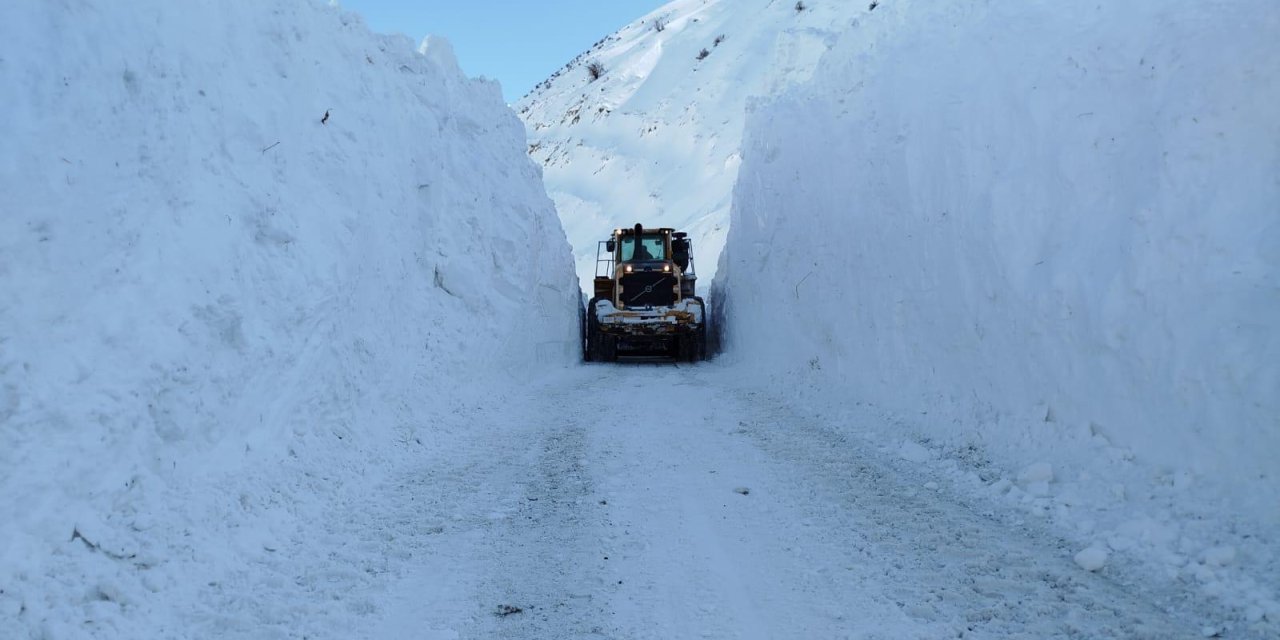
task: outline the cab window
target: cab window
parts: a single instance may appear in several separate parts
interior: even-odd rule
[[[635,236],[627,236],[622,238],[621,251],[621,261],[625,262],[635,260],[639,261],[646,260],[660,260],[665,259],[663,235],[640,235],[640,243],[636,242]]]

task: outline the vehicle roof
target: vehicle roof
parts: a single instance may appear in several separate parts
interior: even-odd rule
[[[674,232],[675,228],[663,227],[661,228],[642,228],[641,234],[642,233]],[[615,230],[615,234],[620,235],[634,235],[635,231],[634,228],[624,228]]]

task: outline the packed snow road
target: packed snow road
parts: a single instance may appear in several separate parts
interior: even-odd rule
[[[190,611],[148,616],[165,623],[158,635],[231,638],[399,638],[419,640],[592,638],[673,640],[687,638],[835,639],[840,638],[1199,638],[1212,614],[1188,594],[1128,576],[1119,565],[1091,574],[1072,562],[1076,547],[1057,539],[1046,523],[949,484],[944,474],[901,458],[898,445],[884,446],[849,421],[833,421],[742,382],[731,367],[704,365],[594,365],[553,372],[509,398],[452,399],[454,419],[406,437],[414,454],[363,467],[359,473],[314,469],[305,481],[332,490],[324,503],[308,506],[289,535],[278,536],[258,559],[226,563],[221,574],[190,584]]]
[[[1169,638],[1198,636],[1199,629],[1178,597],[1123,583],[1123,576],[1087,573],[1072,562],[1071,551],[1046,531],[966,501],[895,458],[844,435],[849,425],[824,425],[791,411],[783,400],[732,385],[728,369],[711,366],[587,366],[529,388],[529,398],[514,399],[462,437],[470,441],[407,471],[343,519],[362,524],[376,549],[393,549],[401,578],[378,596],[369,637],[428,638],[833,638],[1080,637]],[[354,597],[334,590],[337,601]]]

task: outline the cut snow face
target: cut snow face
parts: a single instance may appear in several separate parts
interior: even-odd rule
[[[731,192],[741,160],[741,136],[748,100],[808,78],[819,59],[853,18],[867,11],[865,4],[825,1],[798,12],[791,3],[768,0],[677,0],[607,37],[538,86],[515,106],[528,129],[530,156],[543,167],[548,192],[554,200],[576,255],[578,274],[588,292],[595,271],[596,245],[612,230],[640,223],[689,231],[695,245],[695,259],[702,281],[710,283],[727,232]]]
[[[846,31],[808,83],[757,107],[748,118],[731,228],[710,302],[724,333],[724,358],[808,399],[872,407],[893,422],[887,437],[930,442],[943,460],[972,466],[995,494],[1077,531],[1091,550],[1077,559],[1091,571],[1108,562],[1103,546],[1145,559],[1154,575],[1176,575],[1235,611],[1265,610],[1276,600],[1280,530],[1280,339],[1280,223],[1280,121],[1275,116],[1280,99],[1280,12],[1267,0],[1252,0],[1227,6],[1199,3],[1108,3],[1084,11],[1057,3],[887,2]],[[1245,568],[1209,548],[1233,548],[1259,562]],[[904,446],[907,459],[927,459]]]
[[[13,615],[52,636],[67,637],[83,619],[114,637],[140,637],[123,617],[150,592],[182,589],[229,556],[268,557],[274,535],[294,525],[356,465],[347,456],[423,439],[422,430],[448,414],[460,385],[536,364],[563,364],[576,357],[577,290],[567,243],[524,145],[524,129],[491,83],[463,78],[444,44],[432,41],[422,56],[409,40],[371,35],[355,15],[315,2],[183,3],[143,0],[125,3],[0,2],[0,79],[5,105],[0,161],[0,490],[0,626],[13,633]]]

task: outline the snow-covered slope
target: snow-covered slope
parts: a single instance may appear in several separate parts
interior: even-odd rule
[[[464,78],[444,41],[430,41],[421,53],[406,39],[372,35],[356,16],[319,2],[16,1],[0,8],[0,325],[0,635],[163,637],[223,635],[218,619],[235,586],[208,577],[224,565],[261,560],[351,476],[377,473],[377,458],[426,441],[437,423],[449,419],[464,383],[493,392],[504,371],[573,359],[577,294],[569,248],[525,146],[524,129],[492,83]],[[176,600],[210,625],[204,633],[190,620],[164,631]]]
[[[769,94],[808,77],[818,60],[853,17],[867,12],[867,4],[848,2],[806,2],[804,10],[797,11],[796,2],[780,0],[677,0],[606,38],[544,82],[516,105],[528,129],[531,156],[543,166],[548,192],[554,200],[576,255],[578,273],[588,288],[594,274],[597,243],[613,228],[641,223],[690,230],[695,241],[695,260],[704,282],[710,282],[726,234],[731,191],[740,163],[740,146],[746,105],[750,97]],[[594,81],[587,67],[598,63],[604,70]]]
[[[727,360],[768,372],[779,385],[808,389],[848,411],[857,403],[893,415],[893,429],[970,468],[981,461],[991,489],[1035,513],[1055,515],[1084,541],[1150,560],[1170,576],[1222,598],[1252,624],[1265,613],[1279,624],[1277,545],[1280,523],[1280,124],[1280,13],[1270,1],[1072,4],[1047,1],[1001,3],[901,1],[884,3],[846,32],[807,85],[755,110],[749,119],[728,244],[716,284]],[[932,455],[908,441],[903,456],[926,460]]]

